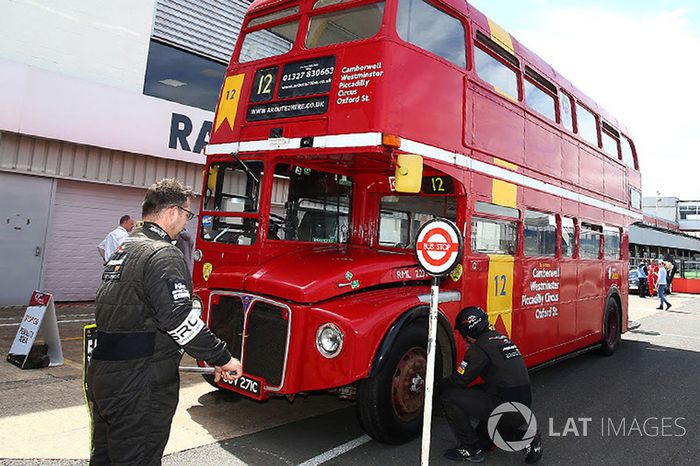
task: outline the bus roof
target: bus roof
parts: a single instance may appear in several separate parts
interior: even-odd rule
[[[521,43],[514,37],[510,35],[516,55],[526,61],[529,66],[533,68],[560,88],[568,93],[573,97],[577,99],[607,122],[630,138],[629,130],[612,115],[560,74],[548,63]],[[466,16],[484,31],[489,32],[491,20],[475,7],[467,2],[452,0],[429,0],[438,3],[442,3]],[[279,5],[290,3],[299,3],[299,0],[254,0],[248,9],[249,14]],[[466,3],[468,11],[463,11]]]

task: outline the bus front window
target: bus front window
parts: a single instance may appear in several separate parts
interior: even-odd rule
[[[382,21],[385,3],[381,1],[323,14],[315,15],[311,17],[305,43],[305,47],[309,49],[330,45],[366,39],[378,34]],[[314,10],[344,2],[340,0],[318,0],[314,6]]]
[[[201,238],[208,241],[242,245],[250,245],[255,243],[258,227],[258,222],[255,216],[250,215],[258,212],[260,193],[263,170],[263,161],[243,161],[242,162],[214,163],[209,166],[206,189],[202,209],[202,219]]]
[[[351,177],[291,164],[278,164],[275,169],[268,238],[274,240],[331,243],[349,243],[350,222],[353,182]]]
[[[239,63],[244,63],[284,54],[290,51],[294,43],[297,33],[299,24],[299,20],[286,22],[251,32],[245,33],[242,44],[239,59]],[[269,22],[275,21],[288,16],[298,15],[299,11],[299,7],[293,7],[288,9],[283,10],[260,17],[251,19],[246,26],[248,28],[254,27]]]

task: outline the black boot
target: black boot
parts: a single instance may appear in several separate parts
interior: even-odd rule
[[[465,445],[449,449],[444,452],[444,457],[449,460],[476,463],[480,463],[484,461],[484,457],[481,450],[476,447],[464,446]]]
[[[526,464],[534,464],[538,462],[542,457],[541,435],[537,433],[534,438],[532,442],[526,447],[525,452],[526,453],[525,460]]]

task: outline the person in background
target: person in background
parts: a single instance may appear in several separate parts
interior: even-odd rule
[[[648,288],[649,288],[647,272],[647,265],[646,260],[642,260],[637,268],[638,272],[638,278],[639,298],[645,298],[649,295]]]
[[[134,220],[128,215],[123,215],[119,220],[119,226],[109,233],[98,245],[98,252],[104,263],[106,263],[114,252],[134,228]]]
[[[670,254],[667,254],[664,259],[669,265],[667,281],[668,281],[666,289],[666,295],[672,295],[672,282],[677,270],[674,256]]]
[[[649,264],[647,268],[647,272],[649,288],[649,292],[651,296],[656,295],[656,283],[658,267],[657,269],[656,259],[651,259]]]
[[[667,265],[661,262],[658,268],[658,273],[657,290],[660,303],[659,307],[656,309],[662,310],[665,303],[666,305],[666,311],[672,307],[671,303],[666,300],[665,295],[665,289],[667,285]]]
[[[173,417],[178,403],[179,385],[179,365],[184,352],[215,367],[215,382],[223,379],[229,384],[242,376],[242,364],[229,353],[226,343],[211,332],[201,318],[201,309],[192,305],[192,282],[181,252],[171,243],[194,215],[190,210],[193,193],[175,179],[164,179],[147,189],[142,208],[143,226],[138,228],[125,240],[105,266],[96,298],[96,319],[97,340],[87,372],[87,395],[92,404],[92,438],[91,465],[159,465],[169,436]]]

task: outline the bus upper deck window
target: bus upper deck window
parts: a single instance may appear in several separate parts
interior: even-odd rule
[[[577,104],[576,109],[579,134],[588,142],[597,147],[598,143],[597,124],[595,115],[587,109],[579,104]]]
[[[460,20],[422,0],[399,0],[396,27],[399,37],[405,41],[441,57],[461,67],[466,69],[466,49],[465,28]]]
[[[622,158],[623,162],[631,168],[635,169],[636,167],[632,147],[630,140],[626,137],[622,136],[621,140]]]
[[[246,33],[244,37],[239,58],[239,63],[244,63],[287,53],[291,50],[297,35],[299,19],[291,21]],[[293,7],[291,8],[260,17],[251,19],[246,26],[248,28],[263,24],[299,13],[299,7]]]
[[[564,127],[570,131],[574,132],[573,115],[573,106],[571,97],[567,94],[560,90],[559,95],[560,109],[561,121]]]
[[[381,25],[385,6],[385,2],[376,2],[352,8],[334,11],[329,13],[316,15],[311,17],[305,43],[305,48],[314,48],[370,38],[378,33]],[[336,0],[320,0],[315,4],[314,9],[345,2]]]

